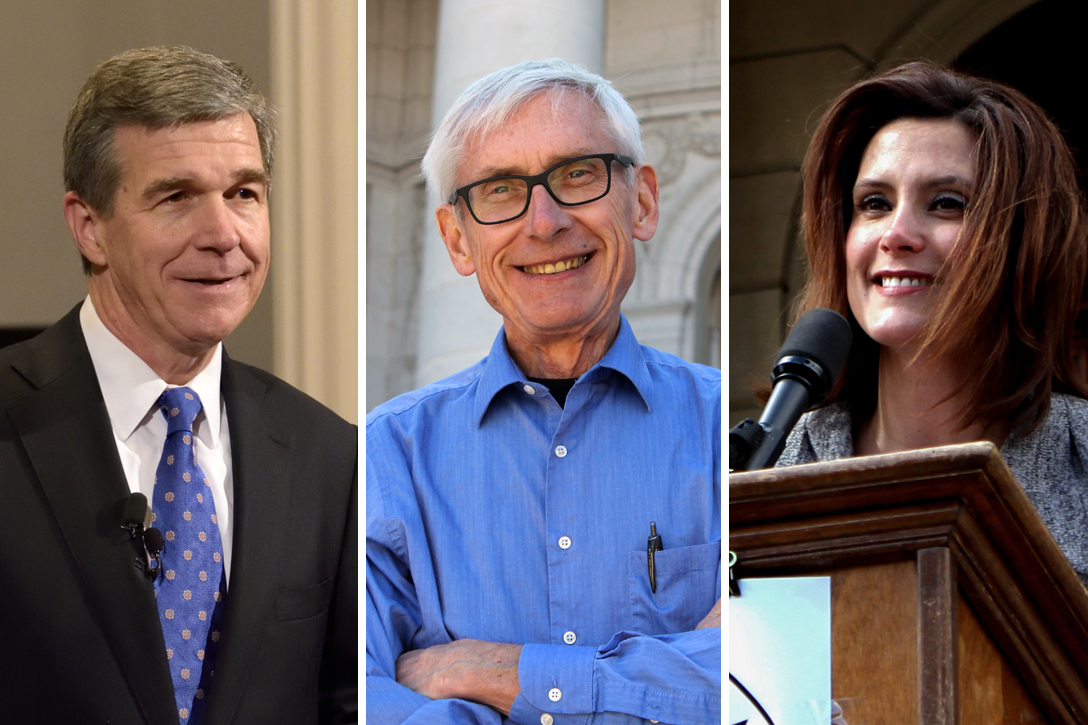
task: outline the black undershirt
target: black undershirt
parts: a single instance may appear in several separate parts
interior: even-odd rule
[[[540,384],[546,387],[562,409],[564,406],[567,395],[573,386],[577,379],[576,378],[562,379],[553,379],[529,377],[530,381]]]

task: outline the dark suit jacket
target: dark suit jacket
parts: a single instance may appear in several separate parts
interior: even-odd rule
[[[123,502],[129,493],[96,376],[78,321],[78,308],[37,338],[0,351],[0,723],[178,723],[178,717],[151,583],[135,565],[136,545],[119,526]],[[222,643],[205,715],[205,723],[317,723],[319,694],[353,702],[357,679],[357,428],[270,374],[224,358],[222,389],[228,412],[233,461],[234,541]]]

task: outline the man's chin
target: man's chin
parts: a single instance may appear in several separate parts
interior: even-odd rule
[[[175,321],[174,327],[180,334],[181,339],[194,348],[206,348],[211,347],[221,342],[231,335],[238,327],[248,312],[247,308],[245,312],[203,311]]]
[[[521,318],[515,325],[524,338],[551,340],[568,338],[572,341],[578,338],[609,332],[617,326],[619,321],[619,310],[595,314],[583,309],[557,309],[540,311],[535,314]]]

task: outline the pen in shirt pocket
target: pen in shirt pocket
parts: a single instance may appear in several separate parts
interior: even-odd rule
[[[647,544],[648,573],[652,593],[656,593],[656,579],[655,552],[663,549],[662,539],[656,530],[656,522],[650,521],[651,531]]]

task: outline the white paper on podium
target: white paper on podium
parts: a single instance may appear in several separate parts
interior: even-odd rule
[[[742,596],[729,598],[729,725],[773,725],[828,725],[831,720],[831,624],[830,577],[797,577],[793,578],[745,579],[740,581]],[[770,720],[760,713],[761,706]]]

